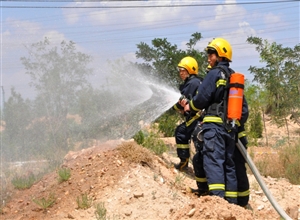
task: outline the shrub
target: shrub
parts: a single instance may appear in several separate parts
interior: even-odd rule
[[[245,130],[249,131],[247,136],[248,142],[249,140],[249,145],[257,145],[258,138],[261,138],[263,133],[263,126],[261,114],[259,111],[254,111],[254,112],[250,114],[248,121],[246,124],[247,129]]]
[[[31,173],[27,176],[16,176],[11,180],[13,181],[11,181],[13,185],[16,189],[20,189],[21,190],[30,188],[34,183],[36,180],[36,179],[33,173]]]
[[[127,158],[125,159],[130,162],[144,164],[148,164],[151,168],[153,165],[153,157],[150,151],[151,150],[149,150],[142,146],[137,144],[136,142],[124,142],[117,148],[123,158]]]
[[[102,203],[98,203],[95,208],[96,209],[95,211],[95,215],[97,220],[106,220],[106,217],[107,211],[104,205],[104,202],[100,202]]]
[[[44,197],[40,199],[33,199],[33,203],[34,202],[38,205],[45,211],[47,210],[47,208],[51,207],[56,202],[56,198],[53,193],[50,193],[48,197],[49,198],[44,198]]]
[[[133,138],[135,142],[136,142],[140,145],[142,145],[143,144],[145,139],[145,135],[143,131],[141,130],[135,134]]]
[[[168,150],[168,148],[166,145],[160,138],[159,131],[158,133],[156,124],[152,124],[150,131],[151,132],[141,131],[141,130],[135,134],[133,138],[136,142],[138,144],[150,150],[156,154],[156,155],[160,155]]]
[[[296,184],[299,185],[300,183],[300,171],[299,173],[300,167],[300,144],[299,142],[291,146],[283,148],[280,149],[279,154],[280,159],[282,162],[285,169],[285,176],[292,184]]]
[[[177,123],[182,120],[182,116],[179,114],[174,110],[170,109],[170,110],[166,112],[157,119],[156,121],[159,125],[158,127],[159,131],[163,133],[164,135],[164,137],[173,137],[175,132],[176,126],[177,128]]]
[[[68,168],[60,168],[58,171],[58,175],[59,175],[58,179],[59,183],[66,181],[71,177],[71,170]]]
[[[270,176],[274,178],[279,178],[284,176],[284,169],[283,165],[280,160],[277,154],[266,153],[261,155],[256,159],[255,164],[257,168],[262,176]]]
[[[92,205],[92,198],[88,197],[87,193],[83,194],[82,193],[81,197],[78,196],[76,201],[79,209],[87,209],[91,207]]]
[[[300,184],[300,172],[299,174],[300,166],[300,142],[290,146],[286,145],[281,147],[275,152],[271,153],[271,152],[260,155],[255,156],[255,160],[255,164],[262,176],[270,176],[274,178],[278,178],[283,177],[289,180],[290,183],[298,185]],[[250,153],[251,155],[251,150]]]
[[[152,151],[157,155],[162,155],[162,153],[166,152],[168,148],[165,144],[159,137],[156,133],[152,132],[150,132],[149,136],[145,138],[145,140],[143,144],[141,145],[148,149]]]

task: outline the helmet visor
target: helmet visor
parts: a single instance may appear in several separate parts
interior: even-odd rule
[[[178,71],[178,72],[185,71],[186,71],[186,69],[182,67],[177,67]]]
[[[217,56],[217,52],[214,48],[208,47],[207,50],[207,54],[216,54]]]

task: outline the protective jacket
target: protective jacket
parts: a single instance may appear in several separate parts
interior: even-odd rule
[[[183,95],[187,98],[189,99],[195,95],[196,95],[197,90],[202,81],[202,79],[194,75],[192,75],[186,79],[183,84],[180,85],[179,88],[181,95]],[[183,107],[177,102],[173,105],[173,109],[176,110],[183,110]],[[196,113],[197,112],[193,112],[192,115],[186,115],[186,121],[188,121],[190,116],[194,116]]]
[[[192,133],[193,132],[198,120],[200,117],[200,115],[196,113],[198,112],[194,112],[190,114],[189,113],[185,114],[185,117],[186,121],[177,126],[176,130],[175,131],[175,137],[178,157],[182,160],[185,161],[190,157],[190,154],[189,145]],[[198,77],[194,75],[192,75],[186,79],[184,83],[180,86],[180,90],[181,94],[185,96],[187,98],[195,96],[198,88],[202,82],[201,78]],[[178,103],[177,103],[173,105],[173,109],[176,110],[183,110],[183,107]]]
[[[225,89],[226,82],[225,75],[219,68],[212,68],[208,73],[199,87],[197,93],[189,103],[191,112],[198,112],[203,109],[207,110],[212,104],[216,103],[220,103],[223,99],[223,97]],[[225,67],[225,68],[229,68],[229,63],[227,62],[219,62],[219,65],[221,65]]]

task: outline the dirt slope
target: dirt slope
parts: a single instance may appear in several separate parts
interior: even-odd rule
[[[65,219],[88,220],[96,219],[95,214],[95,205],[103,202],[107,212],[106,219],[168,219],[172,220],[187,219],[222,219],[226,220],[263,219],[280,219],[279,215],[274,210],[259,187],[254,177],[249,175],[251,187],[251,204],[253,211],[247,210],[238,206],[230,204],[218,197],[207,196],[199,198],[186,190],[187,186],[196,187],[192,176],[179,173],[172,167],[171,162],[175,162],[177,158],[172,156],[172,152],[165,154],[161,159],[132,141],[124,142],[113,141],[76,152],[71,152],[66,156],[63,166],[71,169],[72,177],[66,182],[58,183],[58,174],[54,172],[47,175],[40,181],[27,190],[13,192],[12,199],[4,208],[0,219],[11,220],[51,220],[61,220]],[[294,219],[299,219],[300,196],[300,186],[292,185],[283,179],[273,179],[269,177],[264,179],[270,190],[277,201],[289,214]],[[56,203],[45,211],[33,202],[33,198],[37,199],[48,198],[51,193],[56,196]],[[86,193],[93,201],[93,206],[85,210],[79,209],[76,200]]]

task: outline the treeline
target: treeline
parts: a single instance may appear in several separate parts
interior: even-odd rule
[[[136,57],[142,60],[142,63],[126,63],[119,60],[111,63],[111,77],[119,77],[111,80],[109,85],[96,88],[88,81],[94,70],[90,68],[92,57],[77,50],[74,42],[63,42],[59,45],[52,45],[47,37],[43,41],[30,45],[27,57],[21,57],[21,61],[25,68],[26,72],[31,78],[30,84],[34,89],[36,93],[34,100],[24,99],[20,93],[11,87],[11,95],[4,104],[2,119],[5,123],[5,128],[2,132],[2,145],[1,158],[12,161],[37,159],[60,160],[69,151],[89,147],[94,140],[106,140],[110,138],[129,138],[140,129],[140,122],[145,114],[151,112],[148,101],[152,103],[151,99],[135,105],[129,105],[137,97],[131,97],[133,100],[128,100],[128,93],[117,89],[119,83],[129,83],[131,73],[137,70],[157,79],[174,88],[178,88],[181,81],[178,74],[177,65],[182,58],[188,55],[195,57],[199,64],[199,73],[204,77],[207,64],[207,59],[205,51],[200,51],[194,48],[202,37],[200,33],[194,33],[188,42],[186,50],[178,49],[177,45],[173,45],[165,39],[155,38],[150,46],[142,42],[137,45]],[[285,48],[275,43],[270,44],[265,40],[255,37],[249,37],[246,42],[255,45],[265,66],[260,68],[250,66],[249,70],[254,76],[254,83],[248,82],[245,92],[251,111],[247,127],[250,136],[255,141],[262,136],[264,114],[269,114],[279,126],[287,125],[286,117],[290,116],[293,121],[299,124],[300,75],[299,62],[300,58],[299,45],[294,48]],[[173,135],[176,123],[181,117],[172,111],[168,111],[156,120],[160,122],[160,130],[167,136]],[[127,86],[128,92],[134,87]],[[159,102],[159,97],[154,97]],[[115,73],[116,69],[121,70]]]

